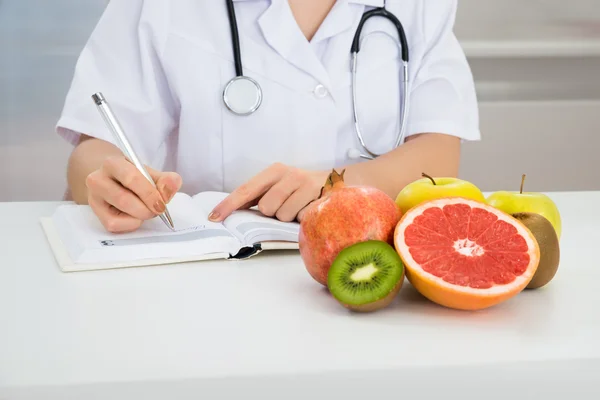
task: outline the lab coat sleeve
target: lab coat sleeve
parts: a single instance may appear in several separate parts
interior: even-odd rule
[[[175,113],[176,108],[161,68],[160,57],[167,29],[168,19],[168,1],[144,0],[111,0],[93,31],[78,59],[71,84],[67,94],[62,113],[56,127],[57,133],[75,146],[81,133],[113,143],[116,143],[91,98],[93,93],[102,92],[116,115],[134,148],[145,163],[151,164],[159,148],[176,124]]]
[[[478,107],[473,76],[465,55],[453,31],[457,9],[457,0],[427,0],[422,2],[423,12],[423,48],[421,52],[422,57],[413,78],[407,130],[407,136],[430,132],[449,134],[465,140],[480,140]]]

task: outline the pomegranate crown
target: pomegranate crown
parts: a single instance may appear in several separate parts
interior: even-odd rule
[[[334,169],[331,170],[333,171],[329,174],[324,186],[321,188],[321,192],[319,197],[321,197],[329,192],[334,189],[340,187],[344,187],[344,176],[345,170],[344,168],[340,174]]]

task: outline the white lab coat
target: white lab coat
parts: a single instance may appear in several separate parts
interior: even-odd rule
[[[276,161],[308,169],[328,169],[350,164],[346,151],[359,145],[353,125],[351,99],[350,46],[362,13],[373,7],[383,5],[383,0],[339,0],[309,43],[298,27],[286,0],[235,0],[244,73],[259,82],[263,91],[263,102],[258,111],[249,116],[236,116],[226,109],[222,96],[224,86],[235,75],[230,31],[225,0],[111,0],[79,58],[57,130],[65,138],[74,144],[80,132],[115,143],[90,97],[94,92],[103,92],[143,161],[155,168],[179,172],[183,179],[182,191],[192,194],[206,190],[230,191]],[[477,100],[470,68],[452,30],[457,6],[457,0],[388,0],[386,7],[403,22],[409,44],[411,85],[406,136],[429,131],[457,136],[464,140],[479,140]],[[396,30],[389,21],[378,17],[369,20],[364,27],[363,38],[370,32],[388,33],[370,35],[360,48],[358,68],[358,110],[363,134],[370,148],[378,152],[390,150],[399,128],[401,62]]]

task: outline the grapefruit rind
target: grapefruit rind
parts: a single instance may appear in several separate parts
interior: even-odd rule
[[[523,291],[532,279],[538,267],[540,256],[539,246],[531,231],[522,223],[508,214],[492,206],[469,199],[460,197],[445,197],[424,202],[414,207],[405,213],[397,224],[394,234],[394,245],[405,266],[405,273],[408,280],[415,289],[425,297],[434,302],[445,307],[464,310],[477,310],[494,306],[511,298]],[[442,208],[447,205],[464,204],[474,208],[480,208],[496,215],[498,219],[506,222],[515,227],[519,235],[525,240],[528,249],[529,263],[525,271],[508,284],[495,285],[490,288],[475,288],[449,283],[438,277],[424,270],[419,263],[415,261],[410,252],[410,247],[404,243],[404,232],[413,222],[415,218],[422,214],[426,209],[436,207]]]

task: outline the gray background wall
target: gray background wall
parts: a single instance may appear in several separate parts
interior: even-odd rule
[[[574,0],[570,2],[559,0],[460,0],[456,32],[468,55],[476,78],[481,114],[482,142],[465,144],[463,152],[462,177],[473,181],[485,190],[518,189],[521,173],[528,173],[528,189],[538,191],[583,190],[600,190],[600,77],[600,7],[596,0]],[[106,0],[0,0],[0,134],[0,201],[60,199],[65,189],[64,172],[70,148],[52,132],[61,107],[77,56],[106,4]]]
[[[477,84],[483,142],[465,144],[461,174],[487,190],[505,189],[518,190],[521,173],[528,173],[527,189],[538,191],[584,190],[600,190],[600,3],[596,0],[459,0],[459,13],[456,29],[470,60]]]

